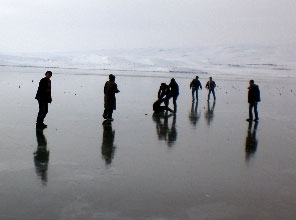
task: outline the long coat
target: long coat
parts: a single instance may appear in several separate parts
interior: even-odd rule
[[[105,84],[104,89],[104,108],[107,109],[116,109],[116,100],[115,93],[118,93],[119,91],[116,83],[111,81],[107,81]]]

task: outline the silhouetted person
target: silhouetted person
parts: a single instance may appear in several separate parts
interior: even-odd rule
[[[50,103],[52,102],[51,91],[51,81],[50,79],[52,75],[52,71],[48,71],[45,73],[45,77],[40,80],[38,89],[36,95],[35,99],[39,100],[38,101],[39,106],[39,110],[36,123],[36,128],[38,128],[43,129],[47,127],[47,126],[48,125],[44,124],[44,120],[48,112],[48,103]]]
[[[250,121],[254,120],[253,119],[253,110],[254,108],[255,117],[254,121],[258,121],[259,120],[257,108],[258,102],[262,101],[261,100],[260,97],[260,93],[259,86],[254,83],[254,80],[250,80],[249,83],[250,86],[247,88],[249,89],[248,94],[249,112],[249,118],[245,120]]]
[[[165,83],[161,83],[158,93],[158,99],[161,100],[168,97],[170,93],[170,91],[169,86]]]
[[[177,111],[177,102],[176,102],[179,95],[179,87],[177,83],[174,78],[172,78],[170,84],[169,83],[170,93],[170,97],[168,98],[173,98],[174,112],[175,114]],[[168,107],[168,104],[167,105]]]
[[[103,127],[103,134],[101,152],[107,166],[111,164],[114,157],[115,149],[116,147],[114,146],[115,132],[116,131],[112,130],[112,125],[111,123],[104,126]]]
[[[169,107],[165,105],[166,106],[161,106],[161,103],[164,102],[165,99],[160,100],[159,98],[158,100],[153,103],[153,109],[154,113],[162,113],[166,111],[174,112],[173,111],[173,110],[169,108]]]
[[[104,88],[104,108],[103,118],[111,121],[113,120],[112,116],[113,112],[113,110],[116,110],[116,99],[115,94],[120,92],[117,87],[117,85],[115,82],[115,76],[112,74],[110,74],[109,77],[109,81],[106,82]]]
[[[42,129],[36,129],[36,133],[37,143],[38,144],[36,152],[34,154],[34,162],[36,170],[37,175],[39,176],[43,184],[45,185],[47,181],[47,176],[49,157],[49,152],[47,149],[47,142]]]
[[[216,99],[215,92],[215,88],[216,86],[215,81],[212,80],[212,77],[209,77],[209,81],[207,82],[206,87],[207,88],[209,92],[208,93],[208,100],[206,101],[210,101],[210,94],[212,93],[215,101]]]
[[[207,120],[209,126],[214,117],[214,111],[216,102],[214,101],[212,105],[212,107],[210,107],[210,103],[208,101],[207,106],[207,111],[205,113],[205,117]]]
[[[249,123],[247,136],[246,139],[245,151],[246,153],[246,160],[249,161],[251,157],[253,157],[257,151],[258,141],[256,137],[256,133],[258,125],[258,121],[256,121],[254,125],[253,130],[252,131],[252,126],[253,122],[251,120]]]
[[[199,87],[202,91],[202,86],[198,76],[196,76],[196,78],[192,80],[192,82],[190,84],[190,88],[192,88],[192,102],[196,101],[195,100],[195,96],[197,101],[198,101],[198,93]]]
[[[192,103],[191,110],[190,115],[189,113],[189,118],[191,122],[195,127],[197,123],[200,117],[200,116],[197,111],[198,106],[198,102],[194,103],[196,104]]]

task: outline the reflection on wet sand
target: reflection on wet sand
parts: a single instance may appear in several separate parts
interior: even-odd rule
[[[156,128],[159,140],[163,140],[166,141],[169,147],[172,147],[175,142],[177,139],[176,120],[176,114],[169,114],[169,115],[166,113],[154,113],[152,117],[153,117],[153,120],[156,124]],[[170,127],[168,122],[170,117],[173,117]]]
[[[200,115],[197,111],[198,107],[198,102],[194,103],[193,101],[192,103],[191,110],[189,115],[189,119],[192,125],[196,126],[198,121],[199,121],[200,117]]]
[[[257,130],[258,126],[258,122],[255,122],[254,125],[253,130],[252,127],[253,123],[254,122],[250,121],[248,126],[248,130],[246,140],[245,148],[246,156],[245,155],[246,161],[249,161],[255,154],[257,150],[258,142],[256,135]]]
[[[36,134],[37,144],[38,144],[36,152],[34,154],[34,162],[37,176],[40,177],[41,180],[43,185],[47,185],[46,184],[48,180],[47,176],[48,168],[49,156],[49,152],[47,149],[47,142],[46,138],[43,133],[43,130],[41,129],[36,129]]]
[[[207,105],[207,111],[205,113],[205,119],[207,120],[207,124],[210,125],[213,120],[214,116],[214,111],[216,103],[215,100],[213,103],[211,107],[210,108],[210,103],[208,100]]]
[[[116,147],[114,145],[115,134],[115,130],[112,129],[112,122],[103,125],[103,134],[101,150],[102,156],[105,161],[106,166],[107,165],[111,165],[112,161],[114,157]]]

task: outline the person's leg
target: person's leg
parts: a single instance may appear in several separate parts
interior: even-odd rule
[[[194,102],[195,101],[194,94],[196,92],[195,88],[192,88],[192,101]]]
[[[254,105],[255,104],[251,103],[249,105],[249,120],[253,120],[253,113],[252,112]]]
[[[214,89],[212,91],[214,99],[215,101],[216,99],[215,93]]]
[[[176,103],[178,96],[174,96],[173,99],[174,111],[176,114],[177,110],[177,101]]]
[[[257,101],[255,104],[254,102],[254,110],[255,116],[255,120],[259,120],[257,108],[257,103],[258,105]]]
[[[113,108],[111,108],[108,113],[108,119],[112,119],[113,112]]]
[[[37,117],[36,123],[39,125],[42,125],[45,117],[47,113],[48,109],[47,105],[49,104],[47,103],[42,101],[38,101],[39,107],[39,111]]]
[[[208,101],[210,101],[210,96],[211,90],[209,88],[208,97]]]

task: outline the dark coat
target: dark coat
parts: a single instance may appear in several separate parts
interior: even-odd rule
[[[171,81],[169,85],[170,91],[170,95],[174,97],[179,95],[179,88],[178,84],[174,81],[172,81],[172,83]]]
[[[107,81],[105,84],[104,89],[104,108],[107,109],[116,109],[116,100],[115,93],[118,93],[119,91],[116,83],[111,81]]]
[[[216,86],[215,81],[208,81],[206,85],[206,88],[210,90],[214,90]]]
[[[35,98],[36,99],[39,101],[43,101],[49,103],[53,102],[52,101],[51,92],[51,80],[45,77],[40,80],[39,85]]]
[[[197,79],[193,79],[191,83],[190,84],[190,88],[195,88],[200,89],[198,88],[202,89],[202,86],[199,80]]]
[[[248,103],[252,103],[259,102],[261,101],[260,97],[260,93],[259,86],[255,84],[254,85],[249,87],[248,90],[249,88],[248,95]]]
[[[170,87],[167,85],[163,86],[160,86],[158,93],[158,99],[164,99],[162,98],[166,97],[170,96]]]

